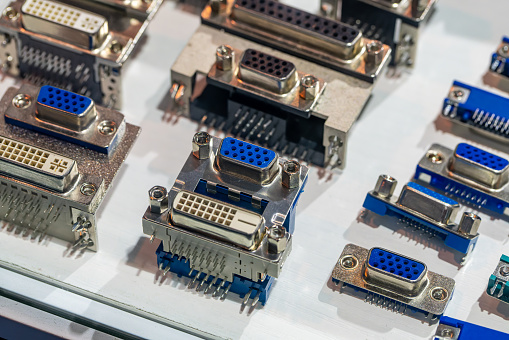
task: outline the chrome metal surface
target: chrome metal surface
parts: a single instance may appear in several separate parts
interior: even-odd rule
[[[469,212],[464,212],[460,221],[458,230],[463,233],[466,234],[474,236],[478,234],[478,230],[481,222],[481,218],[477,215],[473,213]]]
[[[230,88],[232,87],[263,98],[266,100],[288,106],[291,109],[304,115],[309,115],[309,113],[317,103],[327,84],[323,79],[316,78],[316,84],[313,91],[315,93],[314,98],[302,98],[300,95],[299,80],[310,75],[299,70],[296,70],[294,64],[273,56],[251,49],[243,51],[233,48],[232,51],[235,55],[244,56],[239,62],[233,64],[231,69],[223,70],[219,69],[216,65],[212,66],[207,76],[209,80],[216,82],[221,86]],[[278,61],[282,68],[288,67],[287,76],[283,77],[275,73],[280,71],[274,69],[270,74],[259,70],[260,65],[256,64],[257,68],[256,70],[251,66],[255,63],[251,60],[247,60],[246,55],[250,56],[254,51],[259,59],[260,55],[264,55],[264,59],[271,58],[267,63],[274,63]],[[251,63],[246,66],[246,62]],[[281,65],[286,62],[285,66]]]
[[[433,340],[458,340],[461,333],[461,329],[459,328],[443,324],[439,324],[438,326],[434,337]]]
[[[4,119],[0,119],[0,135],[25,145],[36,146],[35,150],[47,151],[51,154],[62,157],[59,161],[60,167],[55,166],[43,179],[40,169],[29,168],[30,178],[20,178],[21,170],[16,168],[16,176],[7,171],[0,173],[0,218],[22,230],[23,235],[42,239],[47,235],[56,237],[74,243],[76,247],[87,247],[91,250],[97,250],[97,240],[95,216],[98,209],[135,140],[139,132],[139,127],[125,123],[125,132],[118,136],[115,149],[109,156],[73,143],[45,134],[7,124]],[[0,113],[4,113],[12,109],[19,110],[13,106],[12,99],[19,93],[29,93],[34,99],[39,91],[29,85],[23,85],[24,91],[13,88],[8,89],[0,103]],[[63,165],[61,161],[68,159],[69,174],[61,186],[65,191],[60,191],[48,188],[48,176],[59,169]],[[98,111],[107,110],[98,106]],[[26,110],[33,109],[34,102],[31,106]]]
[[[292,237],[289,233],[285,233],[286,248],[279,253],[269,252],[269,236],[264,229],[268,227],[283,226],[286,217],[292,207],[297,196],[301,190],[301,186],[293,189],[289,189],[282,186],[279,171],[271,184],[262,184],[244,180],[227,172],[220,171],[215,165],[215,159],[219,151],[222,140],[211,136],[212,153],[210,158],[199,160],[191,153],[168,194],[170,205],[174,205],[179,194],[185,192],[193,192],[200,181],[205,182],[207,192],[212,195],[216,194],[219,186],[228,190],[228,196],[230,200],[239,201],[241,195],[250,195],[253,208],[259,209],[264,205],[263,210],[260,214],[264,223],[261,240],[254,250],[244,249],[236,245],[207,236],[202,233],[179,227],[171,221],[173,217],[170,211],[159,214],[151,212],[149,207],[142,218],[144,234],[151,235],[162,241],[164,251],[179,255],[190,261],[191,267],[201,272],[231,281],[234,274],[243,276],[251,280],[257,281],[266,275],[278,277],[284,262],[291,251]],[[308,167],[301,165],[300,182],[304,183],[307,177]],[[200,253],[203,249],[207,249],[207,263]],[[278,167],[282,166],[287,161],[279,157]],[[218,263],[224,264],[219,267]]]
[[[192,147],[192,152],[195,157],[199,159],[206,159],[210,157],[211,147],[211,137],[208,133],[204,132],[198,132],[193,136]]]
[[[268,231],[268,249],[269,253],[277,254],[282,252],[286,249],[290,235],[283,226],[273,225]]]
[[[255,0],[228,0],[224,11],[215,13],[208,4],[202,12],[202,21],[209,25],[224,29],[235,34],[264,43],[295,55],[321,63],[333,68],[353,75],[365,81],[373,82],[387,64],[390,58],[391,50],[389,46],[384,45],[383,57],[377,67],[366,67],[366,45],[372,41],[364,38],[359,31],[347,25],[317,16],[271,0],[267,1],[266,5],[253,2],[254,9],[244,1],[250,3]],[[283,16],[288,16],[288,20],[283,20],[280,15],[275,15],[275,11],[281,12]],[[316,26],[319,21],[321,26]],[[268,6],[274,6],[273,10]],[[296,13],[294,15],[287,12]]]
[[[5,116],[20,123],[50,132],[54,132],[66,136],[70,139],[80,142],[85,142],[100,148],[107,148],[109,153],[113,151],[122,139],[126,129],[126,124],[124,115],[117,111],[103,107],[99,107],[94,108],[96,115],[91,112],[94,119],[89,122],[87,127],[80,131],[71,130],[65,126],[58,125],[53,122],[55,117],[53,112],[43,111],[43,117],[52,116],[52,121],[41,120],[37,114],[38,108],[40,113],[40,108],[34,99],[29,105],[24,108],[17,108],[11,101],[19,95],[27,95],[33,98],[37,98],[39,91],[39,87],[27,84],[23,84],[19,90],[13,87],[9,88],[0,101],[0,105],[6,109],[3,112]],[[99,132],[104,129],[104,121],[110,122],[109,125],[113,124],[116,130],[107,134]]]
[[[366,266],[369,254],[369,250],[353,244],[347,244],[344,249],[332,273],[332,279],[351,286],[362,289],[370,293],[377,294],[385,298],[388,298],[409,307],[421,310],[432,315],[442,315],[453,292],[455,284],[455,280],[427,270],[427,282],[421,285],[413,296],[403,289],[398,289],[382,279],[376,282],[369,281],[365,276]],[[353,268],[344,268],[339,261],[349,256],[355,257],[360,264]],[[447,297],[440,301],[432,298],[431,294],[433,290],[439,288],[448,293]]]
[[[397,185],[397,180],[394,178],[388,175],[380,175],[378,179],[373,192],[380,197],[389,198],[392,196]]]
[[[171,209],[171,222],[175,225],[217,239],[248,249],[257,249],[264,234],[264,222],[262,217],[258,214],[215,199],[188,191],[183,190],[178,193],[173,201]]]
[[[291,189],[299,187],[301,184],[300,180],[301,174],[301,166],[299,162],[291,160],[292,161],[287,161],[283,164],[281,176],[282,178],[282,184],[286,187]]]
[[[168,194],[166,188],[161,186],[155,186],[149,190],[149,197],[150,211],[154,213],[161,213],[165,211],[169,208],[168,201]]]

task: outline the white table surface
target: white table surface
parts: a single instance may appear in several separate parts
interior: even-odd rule
[[[500,304],[484,293],[488,279],[502,253],[509,254],[509,226],[507,221],[494,220],[482,213],[481,235],[470,261],[461,268],[453,261],[451,252],[438,241],[430,241],[414,232],[408,232],[389,218],[374,219],[381,226],[370,226],[358,220],[364,198],[381,173],[391,174],[403,183],[411,179],[416,165],[430,144],[436,142],[452,147],[464,140],[449,133],[446,125],[436,120],[443,100],[454,78],[475,85],[481,85],[492,53],[507,30],[508,0],[442,0],[429,26],[422,32],[416,68],[413,73],[381,78],[368,105],[350,135],[346,171],[331,172],[312,167],[306,191],[300,200],[292,252],[266,306],[255,310],[252,314],[239,313],[241,299],[232,295],[223,302],[186,289],[187,281],[168,274],[164,281],[157,270],[155,256],[156,242],[150,244],[141,227],[141,218],[147,206],[147,192],[154,184],[171,186],[190,150],[191,139],[198,125],[186,119],[164,114],[168,99],[170,66],[199,24],[198,17],[167,0],[149,27],[148,38],[124,75],[124,112],[128,121],[142,126],[142,133],[101,207],[98,222],[100,251],[70,254],[68,244],[52,238],[38,244],[0,227],[0,263],[4,266],[17,266],[32,276],[42,276],[65,287],[66,291],[3,269],[0,270],[0,287],[38,300],[48,305],[66,310],[146,338],[180,337],[186,335],[170,329],[166,325],[206,337],[255,339],[264,338],[409,339],[429,339],[437,327],[381,309],[349,295],[331,291],[327,285],[333,267],[345,245],[352,242],[367,248],[375,246],[385,247],[421,260],[433,271],[453,277],[458,285],[445,315],[509,332],[509,306]],[[316,12],[318,0],[284,1]],[[0,93],[17,81],[5,76],[0,82]],[[134,310],[138,315],[115,310],[111,305]],[[10,311],[0,307],[0,314],[9,315]]]

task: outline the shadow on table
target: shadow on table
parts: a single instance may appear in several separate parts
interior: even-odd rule
[[[503,302],[489,295],[484,291],[480,298],[479,297],[478,302],[481,312],[486,312],[489,314],[494,314],[504,319],[505,320],[509,320],[509,304]]]

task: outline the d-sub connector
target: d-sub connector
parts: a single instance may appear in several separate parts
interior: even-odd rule
[[[454,280],[436,273],[429,271],[424,263],[386,249],[376,248],[369,250],[353,244],[347,244],[344,249],[332,273],[332,281],[343,288],[352,288],[366,295],[365,300],[398,313],[415,312],[420,312],[431,322],[436,320],[437,316],[442,315],[452,295],[455,285]],[[417,317],[415,313],[410,314]]]

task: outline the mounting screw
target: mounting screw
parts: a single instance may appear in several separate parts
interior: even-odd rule
[[[459,231],[468,235],[474,236],[477,235],[478,230],[481,222],[481,218],[475,214],[470,212],[464,212],[460,221],[459,226]]]
[[[80,190],[81,194],[86,195],[84,196],[89,196],[93,195],[96,191],[96,188],[94,184],[90,183],[85,183],[81,185]]]
[[[319,88],[319,80],[315,77],[311,75],[306,75],[304,76],[303,76],[300,82],[300,97],[305,100],[313,100],[318,96]]]
[[[437,287],[433,289],[432,289],[430,293],[430,295],[434,300],[439,301],[443,301],[447,299],[448,295],[448,294],[447,290],[441,287]]]
[[[197,132],[193,137],[192,144],[192,152],[195,157],[201,160],[203,159],[207,159],[210,157],[211,143],[211,139],[210,135],[206,132]]]
[[[382,42],[375,40],[374,40],[367,44],[366,49],[367,53],[366,58],[366,64],[370,66],[374,66],[378,65],[382,62],[384,55],[384,46]]]
[[[497,53],[501,56],[504,57],[509,57],[509,45],[504,45],[502,46],[501,46]]]
[[[268,234],[268,249],[269,253],[276,254],[283,252],[286,248],[288,241],[286,234],[286,229],[282,226],[278,225],[274,225],[269,229]]]
[[[429,151],[426,156],[431,162],[435,164],[439,164],[442,163],[443,159],[442,155],[439,153],[435,151]]]
[[[287,161],[283,164],[282,175],[282,185],[290,189],[299,187],[300,183],[300,173],[301,167],[299,162],[292,160],[291,161]]]
[[[502,276],[509,276],[509,266],[502,266],[499,271]]]
[[[15,9],[11,7],[7,7],[3,12],[3,16],[7,17],[10,20],[15,20],[19,15],[19,13]]]
[[[358,263],[358,261],[356,257],[352,255],[345,255],[340,261],[341,266],[346,269],[353,269],[357,267]]]
[[[380,175],[378,179],[374,189],[374,193],[381,197],[386,198],[390,198],[394,192],[395,189],[397,185],[397,180],[394,178],[388,175]]]
[[[164,211],[168,209],[168,197],[166,188],[159,186],[153,186],[149,191],[149,196],[150,210],[152,213],[156,213],[160,214],[164,212]]]
[[[17,108],[22,109],[28,108],[31,104],[32,103],[31,98],[29,95],[25,94],[18,94],[13,98],[12,102],[13,106]]]
[[[228,71],[232,69],[233,67],[234,60],[235,56],[235,53],[231,46],[227,45],[220,45],[216,50],[216,67],[220,70],[224,71]]]
[[[465,92],[463,90],[459,89],[456,89],[451,92],[451,96],[455,99],[459,101],[460,100],[465,96]]]
[[[443,328],[440,334],[442,337],[449,338],[453,338],[455,334],[454,330],[450,328]]]
[[[115,40],[111,42],[110,49],[111,52],[116,54],[121,52],[123,48],[122,44]]]
[[[116,132],[116,123],[112,121],[108,120],[103,120],[98,126],[98,130],[101,134],[106,135],[110,135]]]

